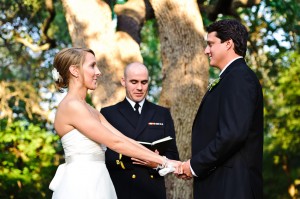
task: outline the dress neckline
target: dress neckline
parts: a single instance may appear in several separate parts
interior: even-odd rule
[[[72,129],[72,130],[64,134],[61,138],[62,139],[66,139],[66,137],[71,136],[69,135],[73,134],[73,132],[77,132],[75,131],[80,132],[76,129]]]

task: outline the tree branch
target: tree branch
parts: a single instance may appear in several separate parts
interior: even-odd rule
[[[209,20],[214,21],[216,20],[219,14],[227,15],[228,16],[232,16],[235,18],[239,19],[239,15],[237,12],[237,8],[242,7],[251,7],[251,6],[259,4],[261,0],[220,0],[214,1],[207,6],[205,8],[204,4],[203,6],[204,0],[197,0],[198,5],[202,12],[206,12],[209,19]]]
[[[34,52],[37,52],[47,50],[49,49],[51,45],[49,44],[51,43],[46,43],[42,45],[39,46],[39,45],[32,43],[26,39],[23,38],[19,36],[15,36],[15,41],[21,43],[25,46],[29,48]]]
[[[40,42],[36,44],[30,41],[32,40],[30,36],[28,34],[27,37],[28,39],[25,38],[20,36],[19,33],[18,33],[14,31],[14,37],[16,42],[20,43],[29,48],[34,52],[44,51],[55,47],[56,45],[55,40],[49,37],[49,36],[47,33],[50,27],[50,26],[54,19],[56,13],[55,12],[53,5],[53,1],[51,0],[46,0],[45,5],[46,3],[46,9],[49,13],[49,15],[45,20],[42,26],[41,31],[41,38]]]
[[[51,22],[53,21],[56,13],[53,5],[53,1],[51,0],[46,0],[45,5],[46,3],[46,9],[49,13],[49,16],[46,18],[42,27],[42,40],[45,40],[45,43],[49,43],[49,48],[55,47],[56,46],[55,41],[49,37],[47,33],[50,27]]]
[[[149,0],[130,0],[125,3],[125,4],[119,5],[121,4],[117,4],[114,9],[114,10],[118,17],[117,27],[117,31],[122,31],[127,33],[140,45],[141,39],[140,33],[145,20],[149,19],[154,18],[154,12]]]

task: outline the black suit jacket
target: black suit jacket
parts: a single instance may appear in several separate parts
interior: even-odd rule
[[[168,136],[175,138],[175,133],[173,121],[170,113],[168,109],[149,102],[145,100],[139,120],[135,117],[134,110],[125,98],[124,101],[120,102],[115,105],[101,109],[101,112],[108,121],[117,129],[125,135],[137,141],[152,142],[161,138]],[[106,164],[117,193],[119,199],[165,199],[166,197],[164,178],[158,175],[157,171],[148,167],[132,165],[130,158],[127,158],[109,149],[106,150]],[[167,151],[163,155],[169,158],[178,160],[179,158],[178,152],[175,139],[174,139]],[[158,123],[153,125],[152,123]]]
[[[192,134],[192,151],[191,166],[193,170],[198,177],[194,177],[194,199],[262,199],[262,165],[263,143],[263,98],[261,86],[256,76],[245,63],[244,59],[238,59],[231,63],[221,76],[219,83],[206,93],[201,103],[193,125]]]

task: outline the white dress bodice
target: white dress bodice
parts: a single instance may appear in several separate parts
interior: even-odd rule
[[[88,138],[82,134],[76,129],[73,129],[73,130],[64,135],[61,139],[61,140],[65,155],[65,157],[72,156],[78,154],[104,154],[106,150],[106,146],[97,143]]]
[[[64,150],[66,163],[59,165],[55,175],[50,184],[49,188],[54,191],[52,197],[54,199],[64,199],[68,198],[77,199],[115,199],[117,198],[114,187],[105,164],[105,155],[106,147],[103,145],[95,142],[79,132],[79,131],[75,129],[65,134],[61,139],[62,145]]]

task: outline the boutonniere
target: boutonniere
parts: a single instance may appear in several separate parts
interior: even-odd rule
[[[220,77],[218,77],[218,78],[211,81],[210,82],[208,86],[208,91],[211,91],[213,87],[217,85],[219,83],[220,79]]]

